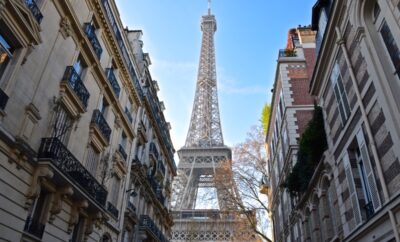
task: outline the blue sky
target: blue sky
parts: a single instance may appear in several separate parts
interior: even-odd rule
[[[285,47],[288,29],[300,25],[308,25],[311,21],[311,9],[316,0],[213,0],[212,5],[212,12],[217,18],[217,31],[215,36],[219,105],[225,144],[231,146],[243,141],[251,126],[259,123],[261,110],[265,102],[271,102],[271,93],[275,72],[278,50]],[[143,38],[145,51],[149,53],[152,61],[151,72],[153,79],[158,81],[161,90],[159,93],[160,99],[164,101],[166,107],[165,116],[172,126],[171,134],[176,151],[184,145],[189,124],[194,96],[200,50],[201,39],[200,22],[201,16],[207,13],[207,0],[116,0],[123,23],[131,29],[142,29],[144,34]]]

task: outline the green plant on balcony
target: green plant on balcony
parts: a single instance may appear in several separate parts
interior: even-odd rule
[[[315,105],[314,108],[313,118],[310,121],[306,129],[302,135],[300,140],[299,149],[297,156],[297,162],[294,166],[291,171],[286,178],[282,186],[286,188],[292,196],[297,196],[302,193],[306,190],[316,168],[319,163],[324,152],[327,148],[326,133],[325,134],[323,114],[321,107]]]
[[[285,49],[284,52],[286,57],[296,57],[297,55],[296,51],[293,49]]]

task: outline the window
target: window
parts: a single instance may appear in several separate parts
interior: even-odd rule
[[[377,19],[381,11],[378,3],[376,2],[374,7],[373,12],[374,21]]]
[[[58,138],[64,145],[67,145],[69,135],[73,125],[73,120],[71,116],[65,109],[62,105],[63,104],[57,104],[54,123],[53,124],[52,135],[50,136]]]
[[[101,108],[101,112],[103,115],[105,117],[108,111],[109,107],[109,105],[106,99],[103,97],[102,102]]]
[[[123,132],[122,131],[121,139],[121,143],[120,143],[123,148],[126,149],[127,145],[127,137],[125,133]]]
[[[383,23],[382,27],[380,31],[382,38],[387,50],[395,69],[395,72],[400,79],[400,52],[396,42],[389,27],[386,22],[387,21],[383,21]]]
[[[350,108],[348,102],[346,91],[345,91],[340,71],[339,64],[336,62],[334,66],[330,77],[338,105],[339,109],[340,116],[342,121],[342,125],[344,126],[350,114]]]
[[[362,129],[360,129],[357,134],[357,146],[355,152],[355,156],[356,156],[359,175],[364,197],[365,204],[363,206],[365,213],[367,219],[371,217],[374,213],[380,206],[380,201],[375,179],[369,157],[367,146],[365,142],[364,134]]]
[[[78,223],[76,223],[73,229],[72,237],[71,241],[74,242],[78,242],[82,241],[82,236],[84,232],[84,221],[85,221],[83,216],[79,214]]]
[[[123,233],[123,242],[130,242],[132,240],[131,236],[131,232],[129,230],[125,229]]]
[[[77,60],[76,61],[73,65],[73,67],[77,74],[78,74],[81,78],[84,70],[87,66],[84,61],[82,55],[79,55]]]
[[[104,234],[101,239],[101,242],[112,242],[111,236],[108,234]]]
[[[316,50],[318,54],[319,52],[325,31],[325,30],[327,26],[328,19],[325,11],[327,10],[325,8],[321,8],[319,17],[318,22],[318,29],[316,39]]]
[[[94,148],[92,144],[90,145],[89,146],[85,164],[86,169],[96,178],[98,162],[100,157],[100,156],[99,152]]]
[[[47,209],[49,206],[48,192],[45,189],[41,188],[39,195],[36,199],[32,206],[28,217],[25,224],[24,231],[25,231],[39,238],[42,238],[45,227],[45,220]]]
[[[118,177],[114,176],[111,192],[111,196],[110,200],[113,205],[116,206],[117,206],[119,194],[120,187],[121,181]]]
[[[13,56],[13,54],[12,54],[14,50],[11,46],[11,45],[0,33],[0,77],[2,76],[8,64],[12,58]]]

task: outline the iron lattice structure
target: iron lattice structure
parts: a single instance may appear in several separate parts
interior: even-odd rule
[[[202,41],[196,90],[190,123],[185,145],[178,152],[179,157],[178,174],[174,181],[174,191],[172,204],[173,208],[174,225],[172,229],[172,242],[197,241],[254,241],[254,237],[247,224],[246,216],[240,213],[237,204],[231,201],[232,195],[240,200],[239,195],[232,174],[231,160],[232,156],[230,148],[224,145],[219,112],[217,89],[217,83],[214,40],[214,35],[217,29],[216,20],[209,7],[207,15],[203,16],[201,21]],[[218,209],[196,209],[196,204],[199,188],[215,188]]]
[[[214,40],[214,34],[217,28],[216,20],[214,15],[209,14],[202,17],[201,28],[203,33],[202,38],[202,42],[195,97],[193,105],[191,120],[188,133],[186,140],[185,147],[200,147],[223,146],[223,139],[219,111],[217,88],[217,83]]]

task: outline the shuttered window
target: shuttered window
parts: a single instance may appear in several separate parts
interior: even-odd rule
[[[111,203],[115,206],[117,206],[119,193],[121,181],[120,179],[114,176],[113,181],[111,193]]]
[[[346,152],[343,157],[344,166],[349,188],[351,202],[353,209],[354,216],[356,225],[360,224],[362,220],[361,219],[361,213],[357,194],[353,176],[350,162],[348,153]]]
[[[364,136],[362,127],[357,133],[358,153],[357,151],[358,168],[360,173],[366,204],[365,206],[368,206],[368,203],[372,202],[373,208],[373,212],[377,210],[381,205],[381,204],[374,174],[369,156],[367,147]],[[373,214],[368,214],[369,211],[367,211],[368,207],[365,207],[367,213],[367,217]]]
[[[98,164],[100,156],[99,152],[97,152],[93,146],[94,145],[89,145],[85,165],[86,169],[95,177],[96,177]]]
[[[398,77],[400,78],[400,51],[397,44],[395,39],[386,21],[383,21],[382,28],[381,26],[380,32],[384,43],[387,49],[389,55],[393,64]]]

